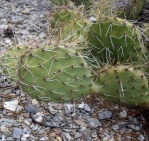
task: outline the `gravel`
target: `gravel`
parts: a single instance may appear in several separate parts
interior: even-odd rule
[[[12,82],[8,81],[6,77],[1,74],[1,69],[0,72],[0,140],[5,141],[39,141],[37,140],[46,141],[70,141],[74,140],[79,141],[105,141],[130,140],[147,141],[147,137],[144,120],[140,114],[138,114],[138,109],[131,109],[124,107],[120,107],[111,103],[109,103],[98,97],[92,102],[92,96],[82,101],[79,101],[72,103],[59,104],[50,102],[48,103],[41,102],[35,99],[33,99],[16,86],[16,82]],[[19,44],[23,44],[34,45],[34,43],[38,44],[42,42],[48,42],[49,34],[49,21],[48,17],[51,12],[55,7],[50,0],[0,0],[0,52],[4,52],[6,48],[11,45]],[[9,26],[12,31],[10,35],[6,34],[6,30]],[[8,105],[4,107],[4,103]]]

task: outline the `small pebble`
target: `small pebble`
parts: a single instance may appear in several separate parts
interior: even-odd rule
[[[138,141],[144,141],[145,139],[145,138],[141,133],[138,138]]]
[[[98,116],[100,120],[107,119],[108,119],[112,117],[112,112],[110,111],[100,111],[98,114]]]
[[[93,118],[89,118],[88,117],[87,122],[89,126],[89,127],[93,128],[97,128],[98,126],[102,126],[102,123],[97,119]]]
[[[127,112],[128,111],[124,110],[123,111],[119,113],[119,117],[123,118],[127,117]]]
[[[17,139],[21,139],[20,138],[22,134],[22,129],[20,128],[14,128],[13,133],[13,138]]]
[[[117,123],[115,126],[114,124],[111,128],[116,131],[119,130],[119,125]]]

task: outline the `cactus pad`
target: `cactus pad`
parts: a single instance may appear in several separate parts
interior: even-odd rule
[[[61,40],[69,42],[76,40],[82,40],[85,35],[85,34],[90,23],[83,15],[79,9],[73,10],[68,10],[64,9],[57,12],[53,15],[53,19],[51,23],[51,26],[54,31],[58,34],[58,39]]]
[[[2,57],[2,64],[0,65],[2,68],[2,69],[6,76],[8,76],[8,78],[15,80],[17,80],[17,69],[18,63],[20,59],[20,57],[25,51],[29,49],[27,46],[17,46],[19,47],[14,47],[10,48],[6,51]]]
[[[74,50],[72,49],[61,47],[55,47],[51,45],[47,47],[38,49],[33,49],[30,53],[30,51],[23,56],[22,56],[20,69],[18,73],[18,75],[22,84],[22,89],[28,93],[31,96],[40,100],[48,101],[52,101],[59,102],[68,101],[80,98],[93,92],[94,83],[91,77],[90,71],[85,61],[81,55]]]
[[[142,42],[142,39],[140,34],[136,27],[134,25],[127,21],[119,18],[114,18],[110,17],[112,18],[104,18],[98,21],[92,25],[89,31],[88,36],[88,41],[92,48],[91,50],[92,50],[93,55],[99,58],[102,62],[115,64],[118,62],[130,61],[133,62],[142,61],[142,60],[145,56],[146,51]]]
[[[131,66],[118,66],[116,67],[108,67],[100,71],[100,75],[98,80],[97,80],[96,84],[100,86],[100,90],[102,94],[102,96],[111,101],[115,103],[127,105],[132,106],[136,106],[134,105],[146,107],[149,106],[149,91],[148,82],[144,74],[140,71]]]

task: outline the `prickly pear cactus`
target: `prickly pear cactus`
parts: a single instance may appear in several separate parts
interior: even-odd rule
[[[52,0],[52,3],[57,5],[61,5],[65,4],[68,0]]]
[[[147,0],[102,0],[94,2],[93,6],[92,6],[94,10],[94,16],[107,16],[105,17],[116,16],[121,18],[135,20],[139,18],[142,12],[144,7],[147,2]],[[92,10],[91,13],[93,13]],[[96,14],[95,12],[96,10]]]
[[[28,93],[31,96],[40,100],[47,101],[52,101],[59,102],[68,101],[80,98],[87,95],[92,93],[94,90],[94,84],[92,79],[91,78],[91,74],[89,69],[83,57],[78,53],[74,50],[66,47],[55,47],[51,45],[45,48],[43,48],[35,49],[30,52],[30,51],[22,56],[21,61],[21,65],[19,70],[18,75],[20,79],[20,83],[22,84],[22,89]]]
[[[146,3],[147,3],[147,0],[118,0],[120,1],[115,1],[114,4],[115,6],[116,4],[115,8],[118,8],[119,5],[118,15],[119,17],[123,18],[132,19],[130,20],[135,20],[139,18],[141,13],[142,13],[143,9],[144,8]]]
[[[67,22],[75,18],[76,16],[76,12],[72,10],[63,9],[53,14],[53,19],[51,23],[51,26],[53,29],[58,28],[61,26],[64,26],[66,23]]]
[[[140,71],[131,66],[119,66],[113,67],[115,66],[111,67],[107,67],[100,71],[100,75],[96,83],[100,88],[101,96],[115,103],[122,104],[130,106],[138,106],[149,107],[149,91],[148,82],[144,74]]]
[[[99,58],[102,62],[115,64],[119,62],[129,61],[130,62],[134,62],[141,61],[144,59],[146,51],[144,47],[144,45],[142,41],[141,35],[135,26],[129,22],[125,20],[119,18],[115,18],[111,17],[112,18],[103,18],[92,25],[88,33],[88,41],[91,47],[92,53],[95,56]]]
[[[51,23],[51,26],[55,33],[56,32],[58,35],[58,40],[63,40],[64,43],[64,41],[71,42],[75,40],[83,40],[84,36],[86,36],[86,33],[88,28],[91,23],[82,15],[80,9],[72,10],[66,9],[68,10],[64,9],[57,12],[53,15],[53,19]]]
[[[143,26],[144,26],[143,29],[144,27],[143,33],[144,41],[146,45],[148,48],[149,50],[149,23],[144,23]]]
[[[0,65],[3,71],[8,78],[15,80],[17,80],[17,69],[18,63],[20,59],[20,57],[23,53],[29,49],[29,47],[25,46],[20,46],[16,47],[13,47],[8,49],[3,55],[1,59],[2,60],[2,64]]]
[[[90,9],[91,6],[93,2],[92,0],[70,0],[75,3],[76,6],[84,5],[84,6],[86,10]]]
[[[88,0],[70,0],[73,2],[78,6],[84,4],[88,4],[92,1]]]

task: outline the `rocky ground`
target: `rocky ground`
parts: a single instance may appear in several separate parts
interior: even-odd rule
[[[60,104],[52,103],[46,103],[40,102],[30,97],[25,93],[21,91],[21,90],[15,82],[10,81],[4,76],[0,73],[0,140],[3,141],[148,141],[149,136],[148,125],[149,117],[148,113],[139,108],[133,109],[128,108],[119,106],[105,101],[99,97],[92,96],[82,100],[71,103]],[[48,43],[49,34],[50,32],[48,28],[49,26],[49,15],[54,8],[50,0],[0,0],[0,53],[4,52],[7,47],[18,44],[38,45],[40,43]]]

